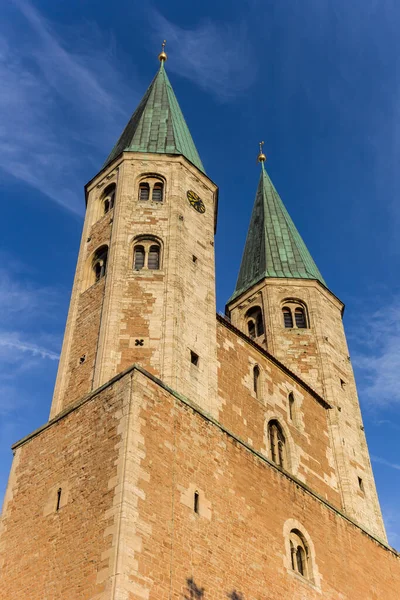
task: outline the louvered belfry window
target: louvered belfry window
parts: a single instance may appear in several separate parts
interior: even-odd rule
[[[256,336],[255,324],[253,320],[249,320],[248,323],[248,334],[251,339],[254,339]]]
[[[158,245],[152,245],[149,250],[148,259],[148,269],[153,270],[157,270],[159,269],[160,261],[160,249]]]
[[[161,183],[155,183],[153,189],[152,196],[152,200],[156,202],[162,202],[163,200],[163,184]]]
[[[143,246],[140,245],[135,247],[134,252],[134,268],[135,270],[139,270],[143,269],[145,261],[145,251]]]
[[[149,200],[150,191],[150,187],[148,183],[144,182],[146,183],[141,183],[139,187],[139,200],[141,201],[145,201]]]
[[[290,309],[288,308],[283,308],[282,311],[283,312],[284,324],[285,328],[293,328],[293,322],[292,313]]]
[[[299,307],[295,309],[295,319],[297,328],[307,328],[305,313],[304,309],[301,307]]]

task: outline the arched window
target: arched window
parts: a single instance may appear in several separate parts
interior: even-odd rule
[[[93,256],[92,267],[94,274],[95,278],[95,282],[99,281],[103,277],[105,276],[107,264],[108,248],[107,246],[102,246],[97,249]]]
[[[287,462],[286,458],[285,437],[283,433],[282,429],[280,425],[277,420],[271,420],[268,425],[268,432],[270,447],[271,458],[273,462],[282,468],[286,468],[286,464]]]
[[[253,388],[255,393],[258,398],[259,395],[259,384],[260,370],[258,366],[259,365],[255,365],[253,369]]]
[[[304,309],[303,307],[297,307],[295,310],[295,320],[297,328],[305,328],[307,327]]]
[[[290,308],[285,307],[282,309],[284,321],[284,327],[287,328],[293,328],[293,322],[292,313],[290,309]]]
[[[152,193],[152,200],[156,202],[162,202],[163,200],[163,185],[160,181],[154,184],[154,185]]]
[[[161,267],[161,245],[153,237],[147,238],[144,236],[139,236],[133,250],[133,268],[135,271],[144,270],[159,270]]]
[[[143,269],[145,262],[145,250],[143,246],[141,245],[137,245],[134,249],[134,270],[139,270]]]
[[[106,214],[114,207],[115,196],[116,192],[116,185],[117,184],[113,183],[108,186],[105,189],[102,196],[103,209],[103,213]]]
[[[299,530],[293,529],[290,533],[289,539],[290,541],[291,563],[292,570],[304,577],[310,580],[312,579],[312,571],[310,561],[309,550],[304,537]]]
[[[304,329],[308,328],[307,311],[305,305],[299,301],[293,300],[286,300],[282,308],[284,328],[294,328]]]
[[[141,182],[139,186],[139,200],[141,201],[145,201],[149,200],[150,194],[150,187],[149,183],[145,182]]]
[[[148,269],[154,270],[158,270],[159,269],[160,255],[160,247],[157,245],[152,245],[149,250],[148,257]]]
[[[288,396],[289,414],[289,416],[292,421],[294,420],[295,406],[295,401],[294,396],[292,392],[290,392]]]
[[[248,333],[249,337],[253,339],[260,336],[264,334],[264,326],[261,308],[258,306],[256,306],[251,308],[246,312],[245,317],[247,321]]]
[[[248,328],[248,334],[251,339],[253,339],[256,337],[256,333],[255,322],[251,319],[250,319],[247,324]]]

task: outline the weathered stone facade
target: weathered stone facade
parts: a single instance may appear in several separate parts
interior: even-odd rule
[[[242,422],[231,418],[227,427],[141,369],[132,367],[86,398],[75,403],[41,429],[15,445],[14,465],[4,508],[1,538],[1,600],[34,600],[132,600],[169,598],[214,599],[290,598],[298,600],[324,597],[331,600],[397,599],[400,586],[400,556],[362,529],[336,508],[335,480],[329,481],[330,467],[326,465],[327,481],[307,473],[307,457],[300,437],[293,436],[303,463],[294,478],[271,462],[264,451],[261,432],[257,441],[244,439]],[[270,371],[270,392],[278,390],[284,382],[301,395],[306,427],[315,407],[318,425],[324,428],[323,407],[311,392],[274,363]],[[307,580],[291,570],[289,532],[295,527],[306,535],[310,553],[310,572]],[[314,437],[308,448],[318,462],[326,452]],[[242,418],[255,408],[250,396],[242,402]],[[231,332],[221,331],[222,344],[231,344]],[[63,503],[56,511],[56,494],[61,487]],[[267,419],[267,405],[257,413]],[[197,512],[192,504],[195,492],[198,496]]]
[[[400,557],[387,543],[365,439],[355,384],[342,323],[343,304],[328,290],[310,256],[303,259],[317,278],[312,280],[304,269],[298,277],[269,275],[234,295],[227,308],[227,317],[216,316],[214,242],[217,211],[217,186],[206,176],[162,67],[145,97],[152,105],[149,115],[165,115],[156,128],[150,118],[140,121],[146,109],[141,105],[117,145],[144,143],[146,126],[153,151],[123,150],[86,186],[87,210],[49,423],[14,445],[14,458],[0,526],[0,600],[33,600],[250,600],[260,599],[398,600],[400,585]],[[299,304],[305,327],[285,326],[283,307]],[[282,252],[290,255],[289,234],[306,255],[292,224]],[[258,326],[250,336],[248,310],[257,307]],[[178,123],[174,136],[167,117]],[[271,202],[281,202],[271,187]],[[164,143],[172,151],[155,151]],[[280,220],[283,230],[286,217],[282,208]],[[261,183],[270,181],[263,170]]]

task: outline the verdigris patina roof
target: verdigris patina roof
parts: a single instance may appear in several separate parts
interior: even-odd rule
[[[262,162],[260,178],[237,282],[235,290],[229,302],[266,277],[314,279],[319,281],[326,286],[325,282],[267,173]]]
[[[162,61],[158,72],[146,92],[140,103],[104,164],[104,168],[120,154],[124,151],[152,153],[174,154],[183,155],[204,173],[204,168],[169,80]]]

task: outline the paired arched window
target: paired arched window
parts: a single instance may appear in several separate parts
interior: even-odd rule
[[[291,567],[293,571],[310,580],[312,579],[312,571],[310,561],[310,553],[304,537],[299,530],[293,529],[290,533],[289,537],[291,558]]]
[[[270,447],[270,452],[271,460],[276,464],[282,468],[287,468],[286,443],[282,428],[277,420],[271,420],[268,425],[268,435]]]
[[[247,327],[249,338],[253,339],[257,338],[264,334],[264,326],[262,312],[260,306],[256,306],[251,308],[246,312],[245,317],[247,323]]]
[[[164,199],[164,182],[160,178],[155,175],[150,175],[142,180],[139,185],[139,201],[147,201],[151,199],[154,202],[162,203]]]
[[[259,365],[255,365],[253,369],[253,390],[257,397],[259,397],[260,387],[260,380],[259,382],[260,376],[260,370],[258,366]]]
[[[283,319],[283,323],[285,328],[296,328],[303,329],[308,328],[308,322],[306,310],[306,306],[298,302],[289,300],[290,301],[285,302],[282,308]]]
[[[98,281],[105,276],[107,264],[108,251],[108,247],[105,245],[97,249],[93,255],[92,264],[92,270],[94,274],[94,282]]]
[[[134,246],[133,253],[133,268],[135,271],[139,271],[143,269],[154,270],[159,270],[161,261],[161,244],[152,238],[139,238]]]
[[[115,201],[116,187],[116,185],[117,184],[113,183],[108,186],[105,189],[102,195],[102,200],[101,198],[103,209],[103,214],[107,214],[109,211],[113,209]]]

